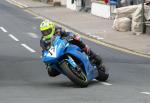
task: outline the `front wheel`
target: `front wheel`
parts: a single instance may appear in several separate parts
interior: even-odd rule
[[[82,70],[81,67],[79,67],[80,71],[79,71],[74,68],[72,68],[70,64],[66,61],[64,61],[61,65],[62,70],[67,77],[73,82],[77,85],[81,87],[87,87],[88,86],[88,82],[87,78],[85,74]]]

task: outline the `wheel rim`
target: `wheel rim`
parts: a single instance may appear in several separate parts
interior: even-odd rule
[[[87,78],[85,74],[84,73],[80,67],[77,69],[80,69],[82,71],[79,71],[76,69],[71,68],[71,71],[79,78],[84,81],[87,81]]]

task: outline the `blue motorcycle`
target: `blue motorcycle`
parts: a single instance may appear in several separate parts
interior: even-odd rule
[[[63,38],[60,36],[56,36],[54,40],[51,43],[51,48],[50,46],[49,50],[44,50],[42,53],[42,61],[45,63],[49,64],[50,66],[51,67],[56,70],[62,74],[66,75],[69,79],[77,85],[81,87],[85,87],[88,86],[89,82],[96,78],[100,81],[105,81],[107,80],[109,75],[104,66],[103,64],[102,68],[103,67],[101,71],[98,71],[98,70],[95,64],[91,63],[91,62],[88,57],[78,46],[71,44],[68,42],[68,38]]]

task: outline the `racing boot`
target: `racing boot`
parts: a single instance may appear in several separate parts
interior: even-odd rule
[[[98,77],[94,78],[97,79],[99,81],[106,81],[107,80],[109,76],[108,71],[104,64],[103,63],[101,58],[99,57],[101,56],[96,55],[96,59],[95,63],[97,67],[98,73],[99,74]]]
[[[49,76],[54,77],[58,76],[58,75],[61,73],[56,70],[57,69],[50,68],[52,67],[48,64],[46,64],[46,69],[48,73]]]
[[[93,51],[88,48],[86,48],[82,49],[86,51],[84,51],[89,57],[89,61],[90,59],[91,64],[95,64],[97,67],[98,73],[99,73],[98,77],[94,78],[100,81],[106,81],[108,79],[109,75],[109,74],[105,72],[107,72],[105,67],[102,61],[102,58],[98,55],[93,52]]]

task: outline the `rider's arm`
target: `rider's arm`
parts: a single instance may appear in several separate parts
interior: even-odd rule
[[[51,41],[46,41],[42,39],[44,38],[41,38],[40,43],[41,48],[44,50],[48,50],[50,45],[51,45],[50,42]]]
[[[40,44],[41,47],[44,51],[46,49],[44,41],[43,41],[41,37]]]
[[[67,37],[68,35],[68,34],[62,27],[58,27],[57,25],[56,29],[56,33],[54,34],[60,35],[62,37]]]
[[[56,27],[56,34],[62,35],[60,36],[63,37],[67,37],[70,39],[68,41],[73,44],[77,45],[82,49],[86,47],[86,46],[82,41],[79,35],[75,35],[75,34],[71,32],[67,32],[63,29],[60,27]]]
[[[78,34],[76,35],[70,32],[67,32],[70,37],[72,38],[69,42],[78,46],[82,49],[86,47],[86,46],[83,42]]]

